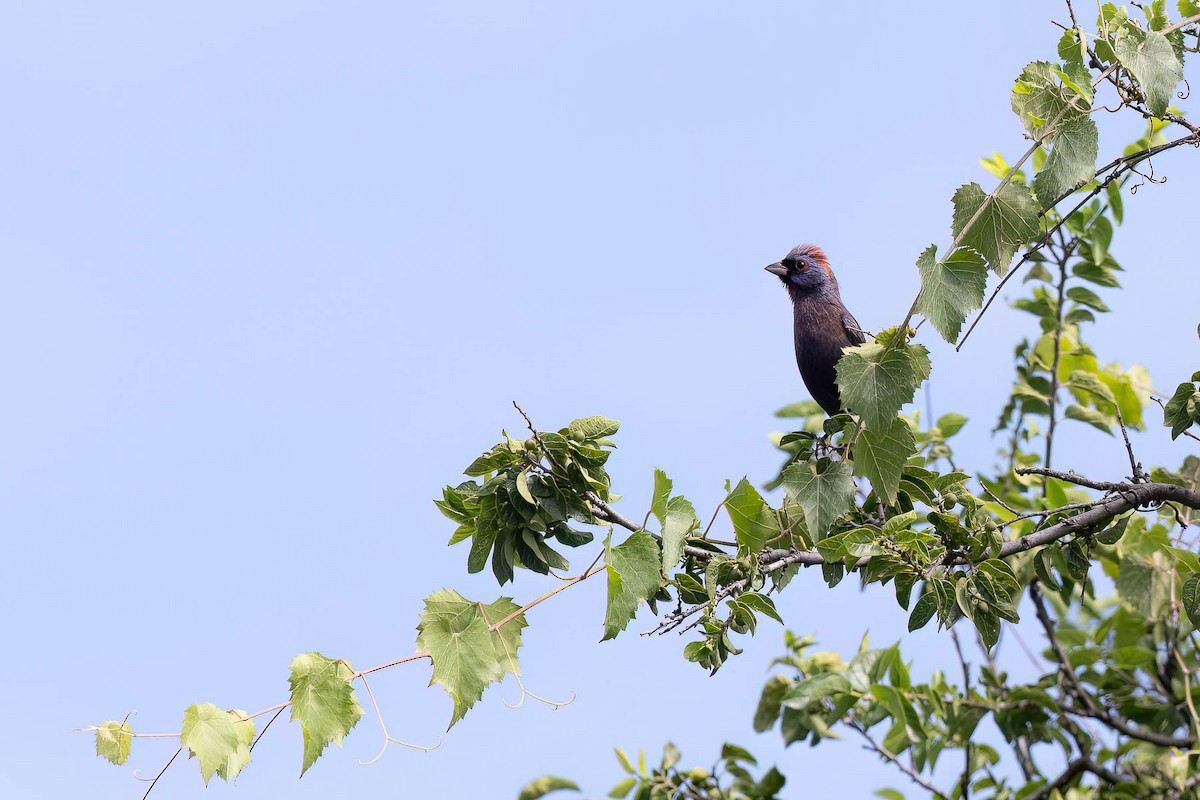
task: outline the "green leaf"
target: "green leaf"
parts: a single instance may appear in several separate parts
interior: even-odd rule
[[[909,618],[908,627],[909,632],[915,631],[925,626],[933,616],[938,607],[937,597],[931,592],[926,592],[919,597]]]
[[[936,427],[940,430],[942,437],[947,439],[955,435],[968,422],[968,418],[960,414],[953,413],[949,413],[939,417],[936,423]]]
[[[737,596],[737,601],[749,608],[759,613],[769,617],[783,625],[783,621],[775,607],[773,600],[767,596],[751,592],[746,592]]]
[[[238,739],[238,746],[234,753],[229,757],[224,765],[218,766],[217,773],[221,778],[227,782],[234,780],[243,768],[248,765],[251,759],[251,747],[254,742],[256,727],[252,719],[248,718],[248,713],[244,710],[239,709],[228,712],[234,721],[234,729]]]
[[[1080,286],[1076,286],[1067,290],[1066,294],[1068,298],[1078,303],[1092,308],[1101,312],[1108,312],[1110,309],[1095,293],[1085,287]]]
[[[620,423],[602,416],[592,416],[574,420],[567,425],[568,434],[575,434],[585,440],[593,440],[614,435],[619,429]]]
[[[954,207],[952,233],[962,246],[971,248],[980,254],[998,275],[1005,274],[1018,248],[1038,235],[1038,207],[1026,186],[1013,183],[1006,184],[991,201],[976,182],[959,187],[953,198]],[[961,234],[968,221],[973,218],[982,205],[983,210],[966,234]]]
[[[569,790],[580,791],[579,786],[569,779],[547,775],[539,778],[527,784],[519,793],[518,800],[536,800],[552,792],[562,790]]]
[[[502,597],[487,605],[480,605],[484,620],[489,629],[496,658],[505,674],[521,675],[517,653],[523,644],[521,634],[528,624],[523,613],[511,618],[509,617],[521,608],[511,598]],[[507,620],[504,625],[494,631],[490,630],[491,625]]]
[[[132,731],[127,721],[119,722],[111,719],[95,728],[95,739],[96,753],[116,765],[122,765],[126,763],[131,751]]]
[[[781,418],[787,418],[800,417],[805,418],[817,415],[823,415],[823,411],[819,405],[814,400],[802,400],[783,407],[776,411],[774,415]]]
[[[1176,439],[1194,423],[1200,424],[1200,420],[1196,418],[1200,413],[1200,391],[1191,383],[1181,383],[1164,407],[1164,426],[1171,428],[1171,436],[1172,440]]]
[[[799,463],[789,466],[783,473],[783,486],[788,496],[799,502],[803,511],[807,529],[815,540],[825,536],[834,522],[853,507],[855,486],[848,466],[843,462],[822,461],[823,463]]]
[[[917,451],[913,432],[907,421],[896,417],[888,428],[881,431],[863,430],[853,445],[853,467],[856,474],[867,478],[878,495],[889,505],[894,505],[903,469],[909,457]]]
[[[1140,85],[1151,113],[1161,118],[1174,98],[1176,88],[1183,75],[1180,60],[1167,37],[1156,31],[1143,31],[1130,23],[1122,28],[1115,47],[1116,56],[1122,66],[1130,72]]]
[[[1094,409],[1083,407],[1072,403],[1066,408],[1064,417],[1087,423],[1107,433],[1112,434],[1111,422],[1112,418],[1108,415]]]
[[[1089,57],[1087,50],[1086,40],[1077,37],[1075,30],[1066,30],[1061,38],[1058,47],[1058,54],[1065,64],[1058,72],[1059,77],[1072,91],[1081,96],[1086,103],[1091,104],[1094,98],[1094,89],[1091,82],[1091,75],[1087,65]]]
[[[610,548],[611,534],[606,540],[605,544],[608,579],[608,590],[603,641],[613,638],[626,628],[641,604],[657,593],[660,585],[660,561],[658,544],[652,535],[643,531],[632,533],[622,544]]]
[[[235,716],[211,703],[189,705],[185,710],[180,737],[181,747],[187,748],[193,756],[198,758],[202,775],[206,786],[213,774],[226,770],[231,759],[237,759],[241,741],[235,726]],[[249,757],[247,748],[246,762]]]
[[[960,247],[941,263],[936,258],[936,246],[930,245],[916,261],[923,282],[917,301],[917,311],[926,317],[947,342],[954,343],[969,312],[982,304],[987,278],[987,270],[983,257],[971,249]]]
[[[782,699],[792,685],[792,681],[783,675],[773,675],[764,686],[754,715],[753,724],[755,731],[760,733],[770,729],[780,715]]]
[[[1110,527],[1096,534],[1094,538],[1098,543],[1106,545],[1115,545],[1122,537],[1128,524],[1130,517],[1126,516],[1120,518]]]
[[[686,537],[698,528],[700,523],[692,504],[682,496],[670,498],[662,524],[662,570],[664,574],[673,569],[679,562],[683,554]]]
[[[1086,392],[1115,406],[1117,401],[1111,389],[1093,373],[1082,370],[1075,370],[1070,373],[1068,384],[1072,387]]]
[[[651,506],[651,511],[662,525],[665,520],[668,501],[674,484],[661,469],[654,468],[654,485]]]
[[[1063,196],[1070,193],[1093,178],[1098,150],[1098,132],[1095,122],[1088,116],[1078,116],[1064,121],[1056,128],[1052,141],[1053,147],[1046,165],[1035,178],[1032,188],[1043,207],[1050,207]]]
[[[1155,551],[1149,559],[1132,556],[1121,558],[1115,584],[1119,595],[1130,607],[1149,619],[1156,619],[1170,599],[1174,573],[1173,566],[1166,555],[1160,551]]]
[[[505,442],[495,446],[488,452],[475,459],[464,471],[465,475],[472,477],[482,476],[490,472],[494,472],[521,464],[521,455],[512,451]]]
[[[1037,61],[1027,65],[1015,83],[1012,95],[1011,105],[1030,134],[1037,138],[1042,137],[1052,123],[1068,111],[1068,97],[1074,95],[1058,85],[1058,66],[1049,62]]]
[[[801,682],[790,689],[785,694],[782,701],[783,706],[800,710],[806,709],[812,702],[823,699],[832,695],[851,691],[851,684],[843,675],[836,673],[822,673]]]
[[[482,497],[480,501],[479,512],[474,521],[475,529],[468,558],[468,572],[473,574],[483,570],[492,551],[499,533],[497,513],[497,501],[494,493]]]
[[[608,794],[608,798],[623,798],[627,796],[630,791],[639,783],[636,778],[631,777],[621,780]]]
[[[1200,629],[1200,574],[1193,574],[1184,584],[1182,590],[1182,599],[1184,611],[1194,628]]]
[[[1035,573],[1041,582],[1050,589],[1054,591],[1058,591],[1062,588],[1054,574],[1053,569],[1053,551],[1051,547],[1044,547],[1035,554],[1034,563]]]
[[[344,738],[362,716],[363,711],[357,700],[351,683],[353,671],[347,662],[327,658],[318,652],[307,652],[297,656],[290,665],[291,720],[301,722],[304,745],[301,775],[315,762],[329,743],[334,741],[340,749]]]
[[[430,653],[433,669],[431,683],[440,683],[453,700],[454,706],[449,727],[453,727],[482,696],[485,689],[492,683],[502,679],[508,669],[497,653],[497,648],[480,604],[469,600],[453,590],[441,589],[427,596],[418,627],[417,650]],[[505,616],[496,608],[497,621]]]
[[[749,548],[754,553],[761,551],[768,540],[779,534],[778,524],[772,511],[758,492],[744,476],[726,499],[724,504],[732,522],[738,543]]]
[[[838,384],[842,400],[855,412],[860,415],[865,425],[872,429],[887,429],[904,404],[911,402],[917,388],[929,374],[928,351],[923,346],[904,343],[888,348],[876,341],[845,349],[836,367]]]

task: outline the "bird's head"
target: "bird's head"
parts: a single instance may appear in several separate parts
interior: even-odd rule
[[[793,298],[821,294],[831,290],[835,295],[838,291],[838,285],[824,252],[818,246],[807,244],[801,244],[792,249],[783,259],[767,266],[766,271],[778,276]]]

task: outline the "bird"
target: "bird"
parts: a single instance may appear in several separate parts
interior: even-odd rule
[[[793,305],[795,356],[800,375],[813,398],[830,417],[845,410],[838,390],[835,367],[845,348],[864,343],[866,338],[856,319],[842,302],[838,282],[822,249],[812,244],[799,244],[782,259],[769,265],[764,269],[779,278],[788,291]]]

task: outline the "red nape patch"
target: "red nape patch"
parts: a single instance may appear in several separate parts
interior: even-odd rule
[[[828,261],[827,256],[821,248],[815,245],[806,244],[799,248],[803,254],[809,257],[826,271],[829,276],[833,277],[833,273]]]

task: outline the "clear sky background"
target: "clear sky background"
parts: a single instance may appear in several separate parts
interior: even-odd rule
[[[80,728],[137,710],[135,730],[178,731],[184,706],[201,701],[254,710],[285,700],[288,662],[310,648],[364,667],[412,653],[421,598],[446,585],[477,599],[534,598],[550,585],[525,573],[507,588],[465,573],[465,549],[444,547],[453,527],[430,502],[477,453],[522,424],[509,404],[518,399],[545,429],[597,412],[623,422],[611,471],[626,514],[644,514],[655,465],[708,517],[727,478],[769,479],[779,461],[765,434],[783,427],[771,412],[804,395],[791,354],[791,317],[784,291],[761,267],[804,240],[827,248],[851,310],[872,331],[900,322],[919,284],[914,259],[928,243],[948,244],[952,192],[967,180],[990,181],[977,156],[1025,148],[1008,93],[1024,63],[1055,54],[1057,2],[938,3],[484,2],[324,3],[295,1],[251,4],[10,3],[0,37],[4,110],[0,220],[0,338],[5,376],[0,474],[0,633],[7,656],[0,667],[0,795],[16,797],[141,797],[131,767],[153,775],[177,745],[139,739],[128,768],[101,763]],[[600,644],[604,582],[592,580],[530,612],[522,661],[529,690],[575,704],[555,711],[531,701],[514,711],[515,685],[495,686],[433,754],[394,749],[367,768],[382,740],[371,715],[299,782],[300,729],[277,721],[235,787],[202,784],[195,762],[175,764],[156,791],[160,797],[508,798],[540,773],[570,775],[599,798],[621,777],[610,750],[679,744],[688,763],[709,764],[726,739],[750,747],[789,775],[788,796],[856,796],[906,783],[851,741],[782,750],[777,732],[757,737],[749,724],[759,688],[783,635],[771,621],[715,679],[680,658],[685,639],[636,637],[653,624],[645,612],[618,641]],[[1200,366],[1192,240],[1200,155],[1180,148],[1155,162],[1170,179],[1131,198],[1113,250],[1129,272],[1092,340],[1104,359],[1144,363],[1165,390]],[[986,470],[998,445],[988,434],[1011,380],[1011,347],[1035,329],[1032,318],[996,307],[960,356],[921,330],[934,353],[933,412],[962,411],[973,418],[959,439],[960,464]],[[880,646],[902,638],[919,674],[952,663],[948,638],[929,629],[909,637],[889,589],[861,595],[852,579],[832,592],[808,572],[779,601],[797,630],[849,655],[868,626]],[[372,684],[395,737],[432,744],[450,719],[450,703],[421,662],[377,675]],[[1066,425],[1060,463],[1108,477],[1122,474],[1121,444],[1081,425]],[[1153,429],[1135,442],[1144,462],[1177,465],[1189,446],[1169,441],[1152,408]],[[1115,156],[1133,131],[1101,115],[1101,160]]]

